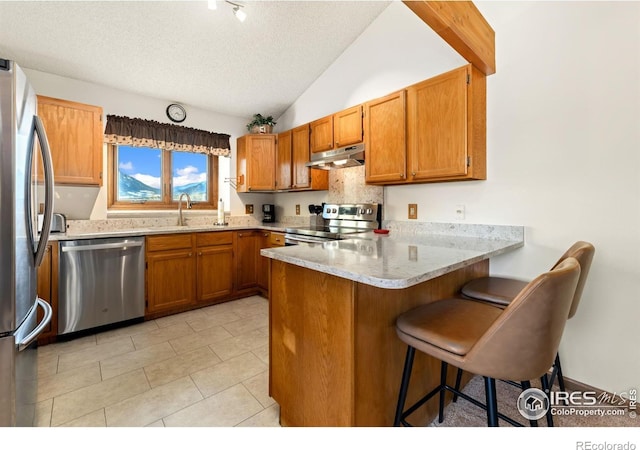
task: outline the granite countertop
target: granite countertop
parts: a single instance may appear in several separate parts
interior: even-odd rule
[[[268,225],[263,224],[253,226],[249,225],[227,226],[215,226],[211,225],[195,226],[152,226],[148,227],[114,230],[87,231],[72,233],[51,233],[49,241],[62,241],[69,240],[86,239],[142,236],[158,234],[165,234],[218,231],[232,231],[253,230],[257,229],[280,232],[284,232],[287,225],[276,223]]]
[[[503,233],[503,238],[495,238],[495,226],[487,226],[487,237],[449,234],[435,234],[394,230],[388,235],[379,235],[372,232],[360,234],[357,238],[313,244],[306,244],[261,250],[261,255],[274,259],[366,284],[387,289],[404,289],[455,270],[498,255],[509,252],[524,246],[524,231],[522,227],[507,227],[516,229],[517,233]]]

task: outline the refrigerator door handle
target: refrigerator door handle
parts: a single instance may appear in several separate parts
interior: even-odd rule
[[[51,230],[53,211],[53,201],[54,179],[52,160],[48,140],[41,120],[38,116],[34,116],[34,126],[33,131],[37,137],[39,142],[43,160],[45,191],[45,202],[43,222],[40,238],[35,254],[35,267],[39,267],[43,259]]]
[[[46,326],[50,323],[52,316],[52,309],[50,305],[46,302],[40,298],[36,298],[36,306],[42,307],[44,311],[44,316],[41,322],[35,327],[33,331],[23,338],[21,341],[17,342],[18,347],[18,351],[22,351],[28,347],[42,332]]]

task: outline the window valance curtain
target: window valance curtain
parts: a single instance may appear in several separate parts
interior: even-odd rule
[[[137,147],[152,147],[167,150],[174,150],[208,154],[220,156],[230,156],[229,135],[216,133],[175,125],[162,123],[155,121],[111,115],[107,115],[107,121],[105,131],[105,143],[127,145]]]

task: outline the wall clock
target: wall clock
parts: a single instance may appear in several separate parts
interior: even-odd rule
[[[166,110],[166,113],[169,119],[174,122],[179,123],[183,122],[186,118],[187,114],[185,109],[183,106],[174,103],[169,105]]]

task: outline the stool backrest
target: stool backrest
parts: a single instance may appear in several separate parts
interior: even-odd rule
[[[569,248],[560,258],[553,267],[554,268],[567,258],[572,257],[576,259],[580,265],[581,271],[580,276],[569,313],[568,318],[572,318],[576,313],[590,268],[595,251],[594,247],[591,243],[583,241],[578,241]]]
[[[568,257],[550,271],[540,275],[529,283],[513,300],[469,352],[466,359],[477,368],[476,373],[500,379],[519,380],[531,380],[539,378],[550,368],[555,358],[580,275],[580,265],[574,257]]]

